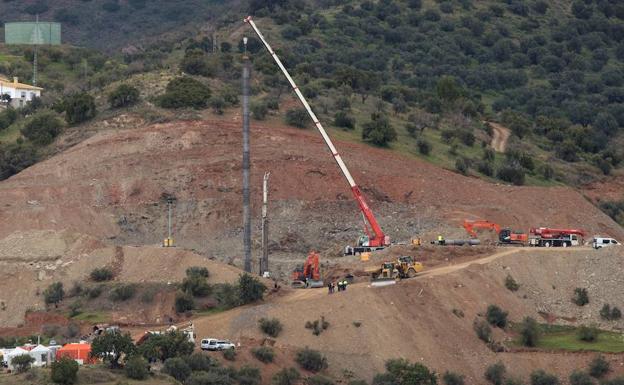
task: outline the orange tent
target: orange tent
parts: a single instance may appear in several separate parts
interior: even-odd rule
[[[76,360],[80,364],[91,364],[96,363],[96,359],[95,359],[90,356],[91,348],[91,344],[86,344],[74,343],[72,344],[66,344],[56,352],[56,359],[59,360],[64,357],[67,357]]]

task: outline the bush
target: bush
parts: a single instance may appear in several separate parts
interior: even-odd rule
[[[617,320],[621,318],[621,312],[618,308],[614,306],[613,308],[608,304],[604,304],[600,311],[600,315],[602,319],[607,320]]]
[[[289,125],[294,126],[300,128],[306,128],[310,119],[306,110],[302,108],[296,109],[291,109],[286,112],[285,117],[285,122]]]
[[[107,267],[103,267],[101,268],[97,268],[91,271],[90,276],[92,280],[97,282],[108,281],[113,279],[113,270]]]
[[[234,361],[236,358],[236,356],[237,354],[235,349],[225,349],[227,350],[223,350],[223,356],[226,360],[230,361]]]
[[[50,143],[60,134],[62,127],[62,123],[53,112],[45,111],[36,114],[27,122],[21,130],[22,135],[36,145],[46,145]]]
[[[300,373],[294,368],[284,368],[275,374],[272,379],[272,385],[294,385],[298,384],[300,377]]]
[[[132,339],[129,333],[114,332],[105,332],[95,337],[91,345],[91,356],[99,358],[109,362],[111,368],[119,367],[119,361],[122,356],[127,356],[131,355],[135,352],[136,348]]]
[[[578,306],[583,306],[589,303],[589,301],[587,289],[583,288],[576,288],[574,292],[574,297],[573,295],[572,302],[574,303]]]
[[[594,342],[598,339],[599,331],[596,327],[592,326],[588,326],[582,325],[578,330],[577,334],[577,338],[582,341],[589,342]]]
[[[259,326],[261,331],[270,336],[275,338],[279,335],[283,328],[282,324],[279,320],[275,318],[270,319],[264,318],[259,319]]]
[[[530,317],[526,317],[520,325],[520,331],[521,343],[525,346],[532,347],[536,346],[539,338],[539,326],[536,320]]]
[[[169,82],[166,88],[166,92],[157,98],[157,104],[164,108],[180,108],[189,107],[197,109],[205,108],[206,107],[211,96],[211,92],[208,86],[190,77],[184,76],[173,79]]]
[[[148,364],[146,360],[140,356],[135,355],[126,361],[125,368],[124,368],[126,376],[131,379],[139,380],[143,380],[147,378],[149,373],[148,368]]]
[[[600,378],[609,372],[610,368],[609,362],[601,355],[597,355],[589,364],[589,373],[592,377],[596,378]]]
[[[318,372],[328,367],[327,360],[320,352],[310,349],[306,347],[303,349],[298,351],[296,355],[295,360],[303,369],[314,372]]]
[[[49,305],[50,304],[57,304],[63,300],[65,293],[64,294],[63,284],[59,281],[48,286],[43,292],[44,298],[45,303]]]
[[[525,181],[525,172],[521,166],[513,164],[506,164],[500,168],[497,172],[497,178],[515,185],[523,185]]]
[[[426,156],[429,155],[432,149],[432,145],[429,142],[424,139],[418,139],[417,144],[418,149],[419,153]]]
[[[187,277],[193,277],[197,276],[198,277],[209,278],[209,272],[207,268],[205,267],[197,266],[194,266],[187,268],[185,273]]]
[[[266,103],[264,102],[259,102],[257,103],[252,103],[251,106],[251,113],[253,118],[257,120],[263,120],[265,119],[267,114],[268,114],[268,107]]]
[[[64,99],[62,108],[65,112],[66,120],[69,124],[78,124],[89,120],[96,116],[97,109],[96,111],[95,99],[90,95],[86,93],[79,93],[68,96]]]
[[[86,291],[86,295],[89,297],[87,298],[93,299],[97,298],[101,295],[102,291],[102,286],[94,286],[96,287],[88,288]]]
[[[195,49],[186,51],[185,55],[180,64],[180,68],[185,72],[192,75],[197,75],[209,77],[214,76],[216,71],[213,67],[211,67],[204,52],[200,49]]]
[[[180,292],[176,294],[175,301],[175,309],[177,313],[183,313],[192,310],[194,307],[194,301],[192,296],[188,293],[180,293]]]
[[[464,376],[461,375],[456,373],[447,371],[448,372],[445,372],[442,378],[444,382],[444,384],[449,385],[464,385]]]
[[[509,290],[513,292],[517,291],[519,289],[519,285],[515,280],[510,274],[508,274],[505,279],[505,287]]]
[[[191,374],[186,381],[184,385],[233,385],[234,383],[230,375],[226,372],[219,372],[214,371],[210,372],[196,372]]]
[[[487,343],[491,342],[491,329],[487,321],[480,319],[475,319],[473,323],[473,328],[478,337],[478,338]]]
[[[251,303],[262,299],[264,293],[267,289],[265,285],[256,278],[246,273],[239,275],[239,281],[238,283],[240,304],[246,304]]]
[[[487,367],[483,377],[489,382],[494,385],[502,385],[505,377],[506,371],[505,365],[501,362],[498,362]]]
[[[457,171],[463,175],[465,175],[468,173],[469,167],[468,163],[466,159],[462,157],[456,159],[455,163],[455,167],[456,171]]]
[[[206,355],[199,352],[196,352],[187,357],[186,361],[192,371],[210,371],[213,366],[213,362],[210,357]],[[232,349],[226,349],[229,350],[234,350]]]
[[[260,369],[254,367],[246,366],[241,367],[235,375],[239,385],[260,385],[261,381],[262,381]]]
[[[140,95],[138,89],[134,87],[127,84],[121,84],[113,91],[109,95],[108,99],[109,103],[112,108],[118,108],[130,106],[136,104],[139,100]]]
[[[254,357],[260,361],[264,363],[268,363],[273,362],[274,356],[274,352],[272,348],[264,346],[260,347],[254,348],[251,351]]]
[[[340,111],[335,114],[334,119],[334,125],[338,127],[341,127],[346,128],[351,130],[355,129],[355,119],[344,111]]]
[[[166,333],[157,335],[150,335],[145,342],[139,346],[139,351],[141,355],[149,361],[159,360],[163,362],[170,358],[181,357],[189,358],[187,357],[194,351],[194,344],[188,340],[188,338],[186,334],[180,331],[171,331]]]
[[[363,140],[374,144],[378,146],[385,146],[390,142],[396,140],[397,136],[396,130],[392,127],[388,118],[380,113],[373,113],[371,117],[371,121],[363,124],[362,137]]]
[[[195,297],[205,297],[209,295],[212,291],[211,287],[208,283],[205,277],[197,275],[192,275],[186,277],[183,281],[181,287],[182,291],[191,295]]]
[[[495,305],[489,305],[487,309],[486,316],[488,322],[492,325],[500,328],[504,328],[507,323],[507,318],[508,312],[503,311],[501,308]]]
[[[309,376],[306,380],[306,384],[309,385],[334,385],[334,382],[330,379],[324,376],[316,374],[318,375]]]
[[[10,364],[15,367],[15,369],[18,373],[22,373],[27,371],[31,368],[31,364],[36,360],[28,354],[24,354],[22,355],[16,356],[12,358]]]
[[[619,320],[622,316],[620,309],[614,306],[611,311],[611,320]]]
[[[74,360],[70,358],[66,357],[62,357],[61,359],[52,363],[51,368],[51,379],[54,383],[66,385],[70,385],[75,383],[77,379],[77,375],[79,368],[78,363]]]
[[[116,302],[120,302],[125,301],[131,299],[134,295],[136,291],[136,285],[132,284],[122,284],[117,286],[112,289],[109,295],[109,299]]]
[[[411,363],[404,359],[392,359],[387,361],[385,365],[387,372],[381,375],[382,381],[378,381],[378,377],[374,378],[373,383],[375,385],[383,383],[398,384],[425,385],[435,385],[437,382],[437,377],[435,373],[430,371],[427,367],[419,363]]]
[[[311,329],[314,335],[317,336],[319,335],[325,330],[329,327],[329,323],[325,320],[324,316],[321,316],[321,318],[317,320],[311,321],[307,321],[305,325],[306,329]]]
[[[477,163],[477,171],[487,176],[492,176],[494,173],[494,169],[491,161],[481,161]]]
[[[570,375],[569,380],[570,385],[594,385],[594,383],[592,379],[587,373],[583,372],[576,370],[578,371],[575,371]]]
[[[185,359],[178,357],[174,357],[166,360],[163,367],[163,372],[164,372],[179,381],[184,382],[191,374],[191,369],[187,363]]]
[[[7,108],[0,112],[0,130],[3,130],[7,128],[17,120],[18,114],[16,110],[10,107],[7,107]]]
[[[559,379],[555,376],[551,374],[547,373],[544,370],[540,369],[539,370],[533,371],[530,376],[531,385],[559,385]]]

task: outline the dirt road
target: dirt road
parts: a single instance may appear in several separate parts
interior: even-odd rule
[[[511,133],[509,129],[497,123],[493,122],[487,122],[493,129],[493,137],[491,142],[491,146],[493,147],[495,151],[500,152],[505,152],[506,146]]]

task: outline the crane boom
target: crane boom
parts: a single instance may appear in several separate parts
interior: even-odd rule
[[[366,201],[360,189],[356,184],[351,174],[322,125],[311,108],[309,104],[283,64],[264,37],[250,16],[243,20],[249,24],[262,42],[286,78],[316,126],[335,160],[347,181],[352,191],[353,195],[359,206],[359,207],[372,230],[372,234],[369,235],[369,246],[373,247],[388,246],[390,242],[389,237],[384,234],[373,213]]]

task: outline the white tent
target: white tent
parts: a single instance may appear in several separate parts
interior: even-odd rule
[[[35,359],[32,365],[38,367],[47,365],[50,361],[50,355],[51,351],[49,348],[42,345],[38,345],[28,353]]]
[[[15,349],[11,349],[11,351],[7,353],[5,357],[5,361],[7,362],[8,366],[9,369],[14,370],[14,368],[11,363],[12,359],[18,356],[24,355],[28,355],[29,351],[25,349],[19,348],[21,347],[16,347]]]

